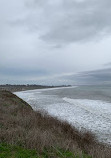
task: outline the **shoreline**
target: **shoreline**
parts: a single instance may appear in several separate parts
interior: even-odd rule
[[[106,145],[111,146],[110,131],[110,123],[111,122],[107,121],[109,115],[104,115],[104,107],[105,103],[107,108],[110,104],[109,103],[98,100],[79,99],[61,98],[59,96],[59,100],[57,100],[57,97],[52,95],[52,98],[51,96],[52,92],[48,91],[48,95],[44,95],[47,94],[46,92],[42,94],[41,92],[47,91],[49,89],[45,89],[43,90],[37,90],[22,92],[24,93],[20,92],[14,93],[24,100],[30,104],[34,111],[42,111],[40,112],[46,111],[50,116],[55,117],[61,121],[66,121],[71,125],[78,129],[78,130],[85,131],[85,132],[88,131],[94,134],[100,143],[102,143]],[[53,90],[57,90],[55,89],[50,89]],[[62,100],[64,101],[66,102],[62,102]],[[108,112],[108,108],[107,111],[105,112]],[[72,87],[70,88],[75,88],[73,87]],[[63,89],[61,88],[60,88],[58,89]],[[54,91],[53,94],[55,93]],[[39,98],[40,95],[40,100]],[[46,106],[45,104],[46,101]],[[101,106],[98,105],[100,104]],[[106,127],[105,129],[103,128]],[[109,130],[109,134],[108,132]]]

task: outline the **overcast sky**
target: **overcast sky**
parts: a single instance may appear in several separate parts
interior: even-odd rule
[[[107,83],[111,83],[111,0],[0,0],[0,84],[7,84],[5,83],[18,84],[48,84],[52,85],[65,84],[72,84]]]

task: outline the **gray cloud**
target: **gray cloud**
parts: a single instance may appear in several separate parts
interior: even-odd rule
[[[111,59],[111,34],[111,22],[110,18],[111,16],[111,0],[54,0],[9,0],[0,0],[0,83],[32,83],[57,84],[61,84],[90,83],[97,83],[106,81],[110,81],[110,69],[107,69],[110,65]],[[103,70],[105,66],[107,70]],[[76,75],[69,75],[71,74],[78,74]],[[91,70],[95,70],[94,72]],[[100,70],[101,68],[102,72]]]
[[[22,77],[27,76],[27,77],[32,76],[32,77],[35,76],[37,77],[40,76],[38,77],[43,76],[45,75],[46,76],[50,74],[45,70],[35,68],[37,69],[33,70],[35,69],[30,70],[32,69],[28,69],[14,68],[6,68],[2,67],[4,68],[0,68],[0,74],[8,77],[9,76],[13,77],[17,76],[15,77],[20,76],[24,76]]]
[[[105,63],[104,66],[107,67],[111,67],[111,62],[107,63]]]
[[[35,1],[35,0],[31,3],[30,1],[30,7],[31,5],[33,11],[31,21],[32,26],[30,27],[36,28],[37,25],[37,30],[40,30],[40,38],[45,41],[55,43],[57,44],[77,42],[92,40],[94,38],[99,38],[99,39],[103,36],[108,35],[111,31],[111,19],[110,21],[111,13],[111,1],[109,0],[85,0],[81,1],[75,0],[61,0],[54,2],[50,0],[39,0]]]
[[[111,68],[105,68],[107,69],[102,69],[91,71],[81,72],[74,75],[72,75],[74,74],[67,76],[62,77],[65,78],[68,80],[68,79],[73,81],[74,83],[79,84],[100,84],[111,83]]]

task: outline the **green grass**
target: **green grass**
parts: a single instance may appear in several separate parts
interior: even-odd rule
[[[80,156],[76,154],[77,155],[73,155],[75,154],[69,151],[65,151],[60,149],[54,148],[53,148],[49,150],[44,149],[44,151],[39,155],[36,150],[31,150],[22,148],[22,147],[10,145],[4,144],[0,144],[0,158],[57,158],[55,157],[59,158],[91,158],[91,157],[84,154],[83,155],[82,157],[80,157]]]
[[[81,157],[79,154],[75,153],[77,154],[75,154],[67,150],[67,151],[60,149],[53,147],[55,148],[50,149],[52,150],[46,150],[46,148],[42,154],[42,157],[45,158],[56,158],[54,157],[59,158],[91,158],[91,157],[83,153]]]
[[[4,144],[0,144],[0,158],[39,158],[36,151],[34,150],[29,150],[16,146],[8,145]]]

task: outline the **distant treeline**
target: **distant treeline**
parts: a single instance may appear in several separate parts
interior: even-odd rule
[[[14,84],[16,85],[6,84],[4,85],[0,85],[0,89],[5,90],[7,90],[13,92],[18,91],[31,90],[36,89],[49,88],[63,87],[67,87],[71,85],[65,85],[55,86],[51,85],[53,86],[43,85],[30,84],[32,85],[28,84],[24,85],[26,84],[20,85],[18,85]]]

